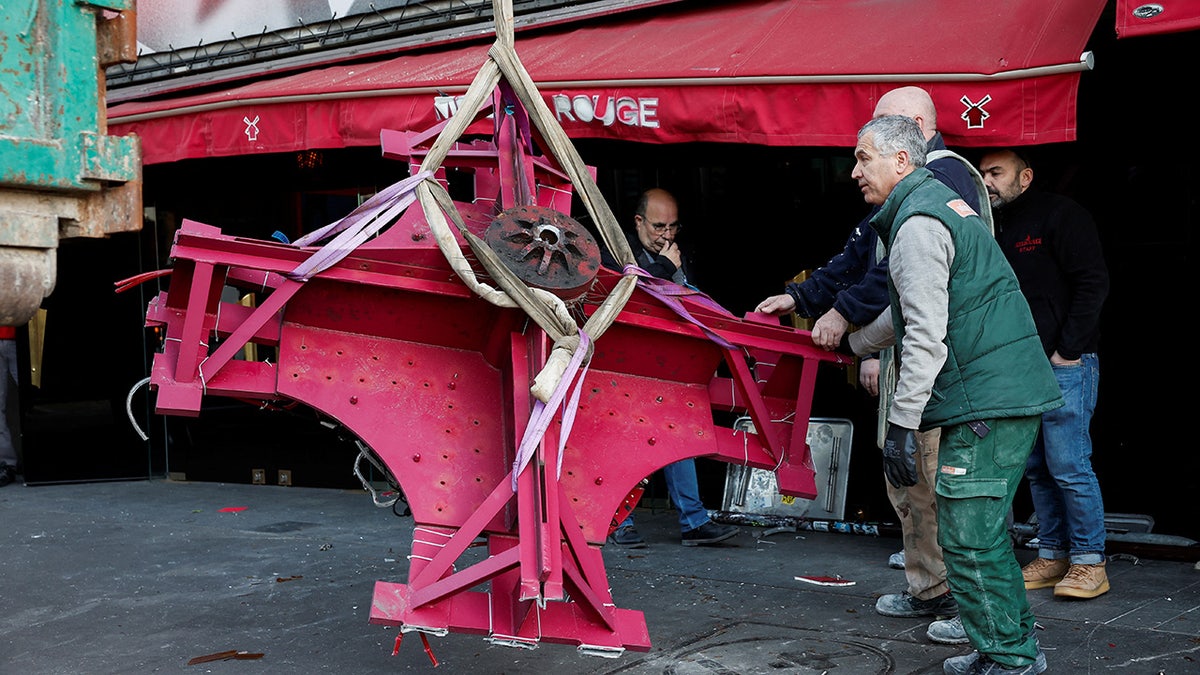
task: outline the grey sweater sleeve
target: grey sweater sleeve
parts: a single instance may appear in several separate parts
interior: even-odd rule
[[[890,274],[898,292],[905,329],[900,355],[900,366],[896,392],[887,418],[891,423],[908,428],[919,428],[923,411],[931,395],[933,385],[947,358],[947,349],[944,341],[947,333],[949,272],[954,256],[954,246],[949,230],[935,218],[916,215],[904,222],[897,233],[890,252]]]

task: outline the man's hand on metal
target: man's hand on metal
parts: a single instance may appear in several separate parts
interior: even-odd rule
[[[790,294],[783,294],[771,296],[759,303],[754,312],[772,315],[778,315],[790,312],[794,310],[796,306],[795,300]]]
[[[830,309],[815,322],[811,333],[814,344],[824,349],[832,351],[837,349],[841,340],[850,323],[835,309]]]
[[[907,487],[917,484],[916,457],[917,447],[915,435],[915,430],[895,425],[889,424],[882,453],[885,475],[890,484],[894,487]]]

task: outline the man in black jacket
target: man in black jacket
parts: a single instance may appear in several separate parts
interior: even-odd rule
[[[979,163],[995,214],[996,236],[1017,277],[1031,310],[1043,345],[1067,405],[1044,414],[1041,434],[1028,461],[1026,474],[1038,523],[1039,557],[1022,569],[1027,590],[1054,586],[1054,596],[1087,599],[1106,593],[1110,587],[1106,574],[1104,510],[1099,484],[1091,464],[1092,444],[1089,429],[1097,398],[1100,314],[1110,283],[1096,227],[1088,211],[1066,197],[1030,189],[1034,173],[1027,159],[1018,151],[1006,149],[985,154]]]

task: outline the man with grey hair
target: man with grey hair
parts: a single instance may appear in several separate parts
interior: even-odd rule
[[[937,543],[938,521],[934,491],[940,428],[918,432],[918,482],[911,486],[897,486],[885,481],[888,499],[900,521],[903,549],[889,558],[889,565],[904,568],[906,586],[902,592],[881,595],[876,602],[876,612],[886,616],[907,618],[928,616],[939,619],[930,624],[926,636],[937,642],[956,644],[968,642],[957,616],[957,606],[949,590],[941,548]],[[832,350],[851,325],[866,326],[888,307],[887,259],[869,222],[878,211],[876,206],[855,226],[842,251],[799,283],[787,283],[784,294],[768,297],[754,311],[772,314],[795,312],[800,317],[816,319],[810,330],[815,344]],[[986,213],[986,188],[966,160],[949,152],[937,127],[937,111],[929,91],[917,86],[899,86],[880,95],[871,117],[902,115],[912,118],[921,130],[929,153],[926,166],[936,178],[954,190],[978,213]],[[886,416],[895,382],[893,349],[860,360],[859,383],[868,394],[880,397],[876,442],[882,450]]]
[[[917,481],[915,431],[938,427],[942,429],[936,484],[939,535],[949,582],[966,633],[976,652],[943,661],[945,674],[1042,673],[1047,660],[1032,632],[1034,619],[1006,527],[1006,518],[1040,427],[1042,413],[1063,405],[1056,381],[1043,355],[1033,318],[1010,266],[979,215],[925,168],[926,143],[916,122],[905,116],[881,116],[867,123],[859,132],[853,174],[867,202],[881,207],[871,221],[889,255],[888,284],[891,309],[843,341],[858,356],[894,345],[900,355],[896,391],[887,416],[888,427],[883,452],[887,479],[894,485],[912,485]]]

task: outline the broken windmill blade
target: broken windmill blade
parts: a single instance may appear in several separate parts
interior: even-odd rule
[[[480,634],[499,644],[530,647],[545,642],[577,645],[583,653],[610,656],[651,647],[643,613],[615,606],[601,553],[612,519],[644,477],[667,464],[699,455],[776,471],[780,492],[810,499],[818,492],[805,438],[819,363],[845,360],[814,346],[809,335],[767,321],[735,318],[700,293],[671,295],[632,272],[622,275],[598,268],[598,249],[582,227],[559,212],[577,190],[608,247],[627,265],[633,256],[591,178],[512,52],[511,6],[497,2],[498,39],[457,114],[431,134],[384,133],[385,155],[421,161],[409,183],[385,192],[325,231],[332,243],[318,247],[311,236],[293,244],[228,236],[211,226],[185,220],[173,245],[170,290],[150,302],[146,323],[165,328],[162,351],[154,357],[151,379],[159,414],[197,416],[204,396],[301,403],[336,421],[371,451],[406,496],[415,522],[407,582],[377,581],[369,621],[409,632]],[[447,165],[473,178],[474,200],[451,201],[445,178]],[[712,410],[741,411],[753,419],[756,435],[715,425]],[[491,142],[458,142],[461,133],[491,112],[494,117]],[[256,306],[220,302],[224,284],[256,295]],[[275,361],[232,359],[247,344],[273,348]],[[488,557],[478,563],[461,557],[481,539]],[[757,381],[746,357],[774,364]]]

